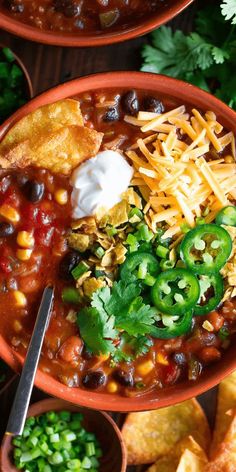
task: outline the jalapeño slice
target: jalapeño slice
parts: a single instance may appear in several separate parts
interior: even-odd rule
[[[180,256],[189,269],[198,274],[207,274],[207,275],[218,272],[224,265],[231,254],[232,246],[232,241],[228,232],[223,228],[215,224],[204,224],[196,227],[187,233],[180,246]]]
[[[147,252],[136,252],[129,255],[121,266],[120,271],[120,275],[121,279],[126,280],[126,281],[133,277],[137,279],[149,282],[148,285],[153,285],[155,282],[155,278],[160,271],[159,264],[156,258],[151,254]]]
[[[200,287],[197,278],[189,270],[182,268],[176,268],[167,270],[158,275],[155,283],[152,289],[152,299],[155,306],[163,313],[174,315],[181,315],[192,309],[198,301],[200,294]]]
[[[220,274],[213,274],[209,275],[199,275],[198,277],[200,288],[200,297],[198,303],[194,309],[194,315],[200,316],[207,314],[217,308],[221,301],[224,293],[224,288],[223,279]]]
[[[188,311],[183,315],[181,316],[169,326],[163,327],[154,326],[152,327],[151,336],[161,339],[169,339],[186,334],[191,330],[192,318],[192,311]]]
[[[230,205],[225,207],[217,214],[216,219],[216,224],[221,225],[232,226],[236,226],[236,206],[230,206]]]

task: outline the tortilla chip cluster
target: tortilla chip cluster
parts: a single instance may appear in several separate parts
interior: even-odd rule
[[[128,414],[122,431],[128,454],[128,464],[133,465],[149,464],[154,463],[145,472],[236,472],[236,371],[220,383],[218,393],[218,400],[215,427],[212,442],[210,430],[207,419],[199,403],[194,399],[172,406],[153,411]]]
[[[71,99],[65,99],[52,104],[46,105],[32,112],[17,122],[8,132],[0,144],[0,166],[4,169],[17,167],[22,168],[33,165],[37,167],[42,167],[56,173],[60,173],[65,175],[69,175],[73,169],[87,159],[97,154],[101,145],[103,134],[84,126],[83,119],[78,101]]]

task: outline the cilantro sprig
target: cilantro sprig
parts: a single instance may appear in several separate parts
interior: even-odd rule
[[[163,26],[155,31],[151,35],[151,43],[144,46],[142,51],[143,63],[141,70],[168,75],[180,79],[185,80],[198,86],[205,90],[213,93],[233,108],[236,109],[236,83],[235,79],[236,57],[236,0],[225,0],[222,2],[214,2],[200,10],[197,15],[195,25],[195,31],[187,35],[178,30],[174,32],[170,27]]]
[[[9,48],[0,48],[0,123],[2,122],[12,113],[19,107],[25,103],[26,99],[26,88],[25,79],[21,68],[17,64],[14,56],[12,52]]]
[[[111,354],[115,362],[119,362],[122,360],[128,361],[134,355],[138,356],[147,352],[153,342],[147,336],[151,331],[151,327],[155,323],[156,309],[145,303],[140,295],[141,290],[138,282],[128,282],[121,280],[114,283],[113,288],[105,287],[100,289],[93,293],[90,307],[83,308],[78,314],[77,322],[79,327],[81,336],[85,343],[87,348],[95,354]],[[122,351],[123,344],[129,347],[129,353]]]

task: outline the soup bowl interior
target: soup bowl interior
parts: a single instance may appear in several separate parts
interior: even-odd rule
[[[0,12],[0,28],[8,31],[18,36],[20,36],[33,41],[49,44],[73,47],[84,47],[106,45],[124,41],[144,34],[156,28],[170,20],[177,15],[193,2],[193,0],[177,0],[172,1],[171,5],[163,6],[159,12],[155,13],[148,17],[144,17],[132,25],[125,25],[117,29],[99,33],[87,33],[76,35],[77,34],[62,33],[37,29],[37,28],[17,20],[9,15],[4,13]]]
[[[103,453],[103,455],[100,460],[101,468],[102,472],[125,472],[126,468],[126,452],[121,433],[115,423],[109,415],[105,413],[91,410],[73,405],[61,400],[55,399],[46,399],[31,405],[27,416],[36,416],[51,411],[57,411],[66,410],[72,412],[77,412],[82,413],[84,418],[83,423],[84,428],[88,431],[95,434],[101,446]],[[11,436],[5,435],[2,443],[1,454],[1,462],[2,470],[10,472],[15,472],[19,469],[15,468],[12,462],[12,451]]]
[[[170,106],[184,104],[190,107],[196,107],[204,111],[211,110],[215,112],[219,120],[225,128],[236,132],[236,113],[219,100],[207,93],[189,84],[163,76],[138,72],[118,72],[93,75],[72,81],[52,89],[35,98],[19,110],[0,127],[0,140],[9,128],[22,117],[31,112],[40,106],[65,98],[71,97],[84,92],[109,89],[132,88],[154,92],[162,100]],[[197,381],[187,381],[165,388],[151,391],[138,395],[126,397],[118,394],[110,394],[97,391],[88,391],[78,388],[70,388],[64,385],[48,374],[39,369],[36,376],[36,385],[45,392],[73,403],[91,408],[112,411],[137,411],[148,410],[174,404],[197,395],[216,385],[225,376],[231,373],[236,367],[236,345],[234,343],[225,353],[220,361],[206,368],[202,375]],[[19,371],[24,359],[13,350],[6,340],[0,334],[0,356],[14,369]]]

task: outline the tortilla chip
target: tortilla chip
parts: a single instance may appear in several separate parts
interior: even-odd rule
[[[213,435],[213,440],[211,446],[210,453],[210,457],[213,459],[218,452],[219,444],[223,441],[228,429],[230,426],[232,419],[227,413],[230,409],[236,409],[236,371],[227,377],[219,384],[218,393],[217,409],[215,427]]]
[[[175,445],[168,455],[157,460],[157,462],[146,471],[149,472],[176,472],[178,469],[178,472],[205,472],[204,467],[207,465],[208,461],[205,453],[198,443],[194,440],[192,436],[188,436]],[[193,468],[188,468],[190,463]]]
[[[228,430],[222,442],[218,446],[218,450],[213,461],[209,463],[208,467],[205,472],[236,472],[236,413],[234,413],[234,417],[230,416],[231,422]]]
[[[38,139],[24,141],[11,149],[8,153],[0,157],[0,163],[3,168],[14,167],[18,167],[23,168],[32,165],[48,169],[55,173],[61,173],[66,175],[70,174],[73,169],[87,159],[97,154],[101,145],[103,134],[89,128],[72,125],[71,126],[63,127],[52,133],[46,134]]]
[[[83,126],[84,124],[79,101],[71,99],[66,99],[40,107],[20,120],[11,128],[3,139],[0,145],[0,155],[4,155],[10,148],[14,147],[20,143],[27,140],[35,142],[43,135],[57,131],[60,127],[66,127],[72,125]]]
[[[205,415],[199,403],[194,399],[179,404],[153,411],[137,413],[130,413],[125,422],[122,431],[128,454],[128,464],[136,465],[155,462],[160,457],[168,454],[178,442],[187,436],[192,435],[195,440],[206,451],[210,440],[210,432],[208,423]]]
[[[178,466],[176,470],[176,472],[205,472],[206,470],[207,462],[208,464],[207,460],[195,454],[191,451],[187,449],[186,449],[182,455]]]
[[[128,203],[124,200],[122,200],[122,201],[118,203],[111,208],[108,213],[108,220],[109,224],[115,227],[119,226],[127,222],[128,220],[128,215],[129,207]]]
[[[176,470],[178,466],[178,461],[176,458],[172,457],[163,457],[159,459],[158,458],[157,462],[150,467],[148,468],[146,472],[176,472]]]

